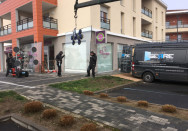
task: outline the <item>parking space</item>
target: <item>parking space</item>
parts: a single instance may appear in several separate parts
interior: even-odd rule
[[[147,83],[141,82],[134,84],[128,85],[120,89],[114,90],[110,92],[109,93],[110,96],[114,97],[121,96],[125,96],[129,99],[136,100],[145,100],[151,103],[162,104],[171,104],[177,106],[177,107],[186,108],[188,109],[188,101],[187,103],[188,97],[188,83],[173,82],[169,82],[157,81],[153,83]]]

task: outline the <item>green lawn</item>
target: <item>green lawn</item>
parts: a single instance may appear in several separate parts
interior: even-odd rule
[[[101,77],[97,77],[93,79],[93,78],[84,79],[80,80],[67,82],[55,84],[51,84],[50,86],[54,88],[62,89],[63,90],[76,92],[82,94],[84,90],[88,90],[93,92],[105,89],[114,87],[120,85],[126,84],[131,82],[133,81],[123,79],[121,78],[110,76],[103,76]]]
[[[16,92],[12,91],[2,91],[4,92],[0,92],[0,102],[3,102],[5,98],[13,98],[13,99],[22,101],[27,100],[25,98],[17,94]]]

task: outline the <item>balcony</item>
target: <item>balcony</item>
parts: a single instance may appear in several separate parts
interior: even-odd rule
[[[21,20],[17,22],[17,30],[18,32],[24,30],[28,29],[33,28],[33,18],[27,18],[22,20]]]
[[[0,0],[0,4],[6,1],[7,0]]]
[[[100,21],[101,19],[101,28],[105,29],[110,30],[110,19],[108,19],[101,17]]]
[[[152,31],[144,30],[143,30],[141,34],[143,35],[141,36],[147,38],[152,39],[153,37],[153,32]]]
[[[152,11],[149,9],[145,7],[144,6],[141,10],[142,14],[143,14],[151,18],[152,18]]]
[[[53,29],[57,30],[58,28],[58,24],[57,19],[55,19],[51,17],[43,17],[43,26],[44,28]]]
[[[188,23],[181,23],[183,24],[179,24],[178,27],[179,28],[188,28]],[[177,28],[177,25],[166,25],[166,29],[172,29]]]
[[[12,33],[11,24],[4,26],[0,28],[0,36],[2,36],[7,35]]]

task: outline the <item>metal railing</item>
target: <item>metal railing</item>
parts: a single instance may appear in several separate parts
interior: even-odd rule
[[[6,1],[7,0],[0,0],[0,4]]]
[[[4,26],[0,28],[0,36],[2,36],[7,35],[12,33],[11,24]]]
[[[142,13],[151,18],[152,18],[152,11],[149,9],[145,7],[144,6],[141,10]]]
[[[57,30],[58,28],[58,20],[53,18],[54,17],[43,17],[43,26],[44,28],[53,29]]]
[[[166,39],[166,42],[188,42],[188,38],[179,38],[178,40],[176,39]]]
[[[188,23],[184,22],[184,23],[178,25],[178,28],[188,28]],[[177,25],[166,25],[166,29],[172,29],[177,28]]]
[[[33,18],[28,18],[21,20],[17,22],[17,31],[20,31],[28,29],[33,28]]]
[[[100,22],[101,20],[101,28],[105,29],[110,30],[110,19],[108,19],[101,17]]]
[[[152,39],[153,37],[153,32],[152,31],[144,30],[143,30],[141,34],[142,34],[142,37],[144,37]]]

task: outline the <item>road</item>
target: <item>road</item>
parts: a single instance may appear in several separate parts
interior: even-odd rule
[[[113,97],[121,96],[125,96],[129,99],[136,100],[145,100],[151,103],[162,104],[171,104],[181,108],[187,108],[188,110],[188,83],[172,82],[157,81],[153,83],[146,83],[142,82],[134,84],[128,85],[120,89],[112,90],[114,91],[109,92],[109,95]]]

